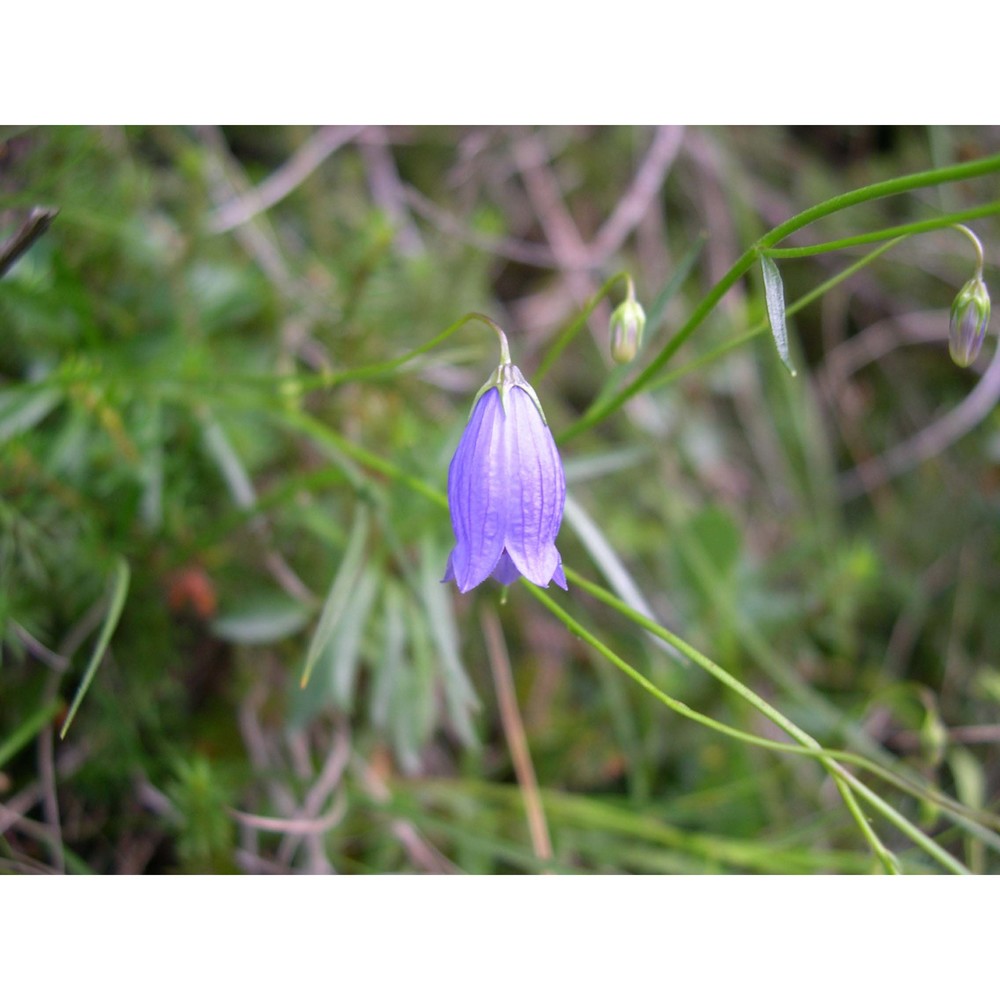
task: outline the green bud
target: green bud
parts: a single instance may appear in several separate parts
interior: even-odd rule
[[[622,364],[631,361],[636,355],[641,344],[646,318],[642,306],[633,298],[629,297],[616,308],[610,318],[611,354],[616,363]]]
[[[959,366],[966,367],[973,363],[979,354],[988,326],[990,314],[990,300],[988,291],[981,275],[977,275],[963,286],[954,301],[950,316],[949,348],[952,359]]]

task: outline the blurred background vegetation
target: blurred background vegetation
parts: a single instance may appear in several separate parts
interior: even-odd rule
[[[439,583],[453,536],[439,497],[474,395],[497,362],[493,336],[473,325],[397,371],[349,374],[417,348],[473,309],[493,316],[509,333],[514,359],[535,386],[557,438],[613,378],[606,323],[622,289],[595,309],[582,333],[540,382],[532,377],[541,357],[610,274],[628,268],[651,317],[641,367],[738,256],[766,230],[822,199],[870,182],[997,152],[998,130],[897,128],[8,128],[0,132],[0,242],[41,205],[60,214],[0,281],[0,869],[13,872],[873,872],[873,854],[817,762],[741,744],[669,712],[572,635],[519,584],[503,606],[492,582],[465,596]],[[799,378],[786,375],[766,334],[712,355],[765,316],[758,272],[732,290],[670,365],[671,380],[562,447],[572,503],[558,543],[567,565],[628,595],[829,746],[848,747],[919,776],[989,823],[1000,790],[999,425],[991,397],[956,435],[947,420],[975,388],[994,348],[967,371],[947,358],[948,307],[974,266],[968,241],[948,231],[912,237],[835,287],[789,320]],[[712,680],[573,587],[555,600],[667,693],[714,718],[773,739],[776,729]],[[995,199],[995,176],[864,205],[803,233],[803,244],[881,228]],[[1000,870],[992,840],[947,823],[932,804],[873,779],[875,788],[972,871]],[[507,655],[540,793],[525,800],[496,694]],[[780,263],[788,301],[807,293],[863,255],[864,249]],[[891,826],[875,823],[906,871],[938,870]],[[986,281],[995,287],[996,218],[972,224],[986,245]],[[89,663],[97,670],[64,740],[58,734]],[[922,432],[922,451],[907,458],[904,443]]]

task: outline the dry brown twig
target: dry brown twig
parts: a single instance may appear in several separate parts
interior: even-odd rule
[[[497,694],[500,717],[523,798],[533,850],[539,861],[550,861],[553,855],[550,837],[528,743],[517,702],[509,657],[496,611],[491,608],[482,612],[481,621],[489,661]]]

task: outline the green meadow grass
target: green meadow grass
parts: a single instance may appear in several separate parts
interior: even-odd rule
[[[985,283],[997,287],[997,131],[577,128],[525,129],[67,128],[0,131],[0,244],[40,205],[59,213],[0,279],[0,870],[15,872],[925,873],[1000,872],[1000,658],[996,318],[979,363],[963,371],[948,356],[948,309],[976,262],[955,221],[970,226],[985,244]],[[500,323],[560,445],[570,499],[559,540],[570,591],[487,583],[465,597],[440,582],[453,540],[444,492],[448,466],[476,392],[496,365],[496,338],[472,313]],[[629,276],[649,318],[639,356],[621,368],[611,362],[607,323]]]

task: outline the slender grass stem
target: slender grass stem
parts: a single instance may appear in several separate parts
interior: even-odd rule
[[[975,207],[975,208],[920,222],[907,224],[862,234],[824,243],[800,247],[768,250],[767,256],[776,259],[789,259],[806,257],[899,238],[949,228],[960,222],[1000,214],[1000,200]]]
[[[851,792],[857,792],[911,840],[930,854],[947,869],[958,874],[967,874],[967,869],[915,827],[865,785],[847,771],[812,737],[767,702],[709,658],[668,630],[633,610],[614,596],[570,569],[566,569],[567,579],[574,584],[653,634],[657,635],[746,701],[805,748],[812,750],[834,780],[846,801]],[[615,665],[657,698],[672,707],[679,703],[671,699],[598,640],[540,589],[529,584],[529,588],[536,597],[574,632],[607,657]],[[898,871],[898,866],[890,852],[883,846],[855,803],[849,803],[848,807],[869,842],[887,871]]]
[[[866,186],[830,199],[794,216],[765,234],[753,246],[749,247],[693,309],[688,319],[638,376],[611,397],[595,404],[556,438],[562,444],[605,419],[636,394],[647,388],[656,376],[697,329],[726,293],[755,262],[759,254],[766,251],[774,255],[771,248],[793,233],[816,221],[856,205],[926,187],[944,184],[1000,171],[1000,156],[994,156],[963,164],[909,175]],[[906,235],[927,223],[914,223],[907,227],[900,227],[893,235]]]
[[[632,279],[628,272],[622,270],[610,278],[597,290],[570,324],[553,343],[537,367],[533,378],[539,382],[551,369],[564,351],[580,332],[595,309],[616,284],[623,280],[628,281],[631,288]]]

